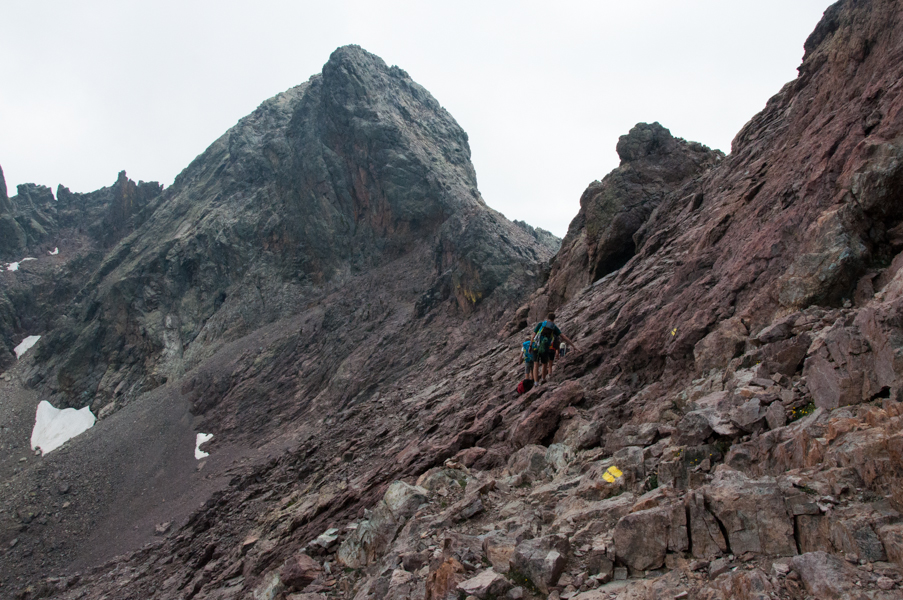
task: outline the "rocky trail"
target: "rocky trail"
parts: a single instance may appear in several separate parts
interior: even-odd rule
[[[81,259],[45,256],[27,269],[67,283],[55,299],[71,308],[64,317],[39,319],[21,306],[46,307],[54,286],[13,280],[3,332],[6,347],[25,336],[24,323],[42,323],[48,337],[4,373],[0,396],[4,447],[15,451],[0,461],[0,596],[13,598],[350,599],[802,600],[903,598],[903,56],[903,7],[891,0],[844,0],[832,6],[807,41],[800,74],[736,135],[730,156],[674,137],[660,123],[639,124],[617,142],[622,165],[588,188],[560,250],[547,233],[503,219],[479,198],[463,130],[406,73],[353,46],[337,50],[319,76],[267,102],[209,148],[166,191],[147,184],[138,210],[123,210],[129,180],[89,197],[92,219],[118,224],[117,239],[96,240],[76,221],[46,221],[47,245],[56,231],[84,232]],[[23,436],[29,406],[45,396],[73,406],[88,402],[103,416],[95,427],[44,458],[29,454]],[[519,346],[550,308],[581,349],[559,360],[550,382],[517,396]],[[9,212],[27,245],[37,230],[24,217],[50,211],[32,200],[32,209]],[[200,462],[192,456],[196,432],[213,433]],[[8,204],[23,207],[24,187]]]

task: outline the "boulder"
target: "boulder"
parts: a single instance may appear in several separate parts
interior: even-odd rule
[[[510,563],[515,551],[516,543],[515,539],[499,531],[493,531],[486,534],[482,543],[482,548],[485,559],[489,561],[495,571],[499,573],[507,573],[510,567]]]
[[[494,599],[507,592],[512,586],[506,579],[491,568],[480,573],[476,576],[458,584],[457,588],[459,592],[469,596],[474,596],[482,600]]]
[[[422,600],[425,593],[425,581],[412,573],[403,569],[394,569],[389,579],[387,591],[383,598],[395,600]]]
[[[463,574],[465,570],[463,565],[453,557],[450,557],[445,560],[429,573],[426,584],[424,598],[426,600],[445,600],[448,594],[457,588],[458,583],[464,579]]]
[[[766,410],[762,405],[759,399],[754,397],[735,408],[730,413],[730,421],[743,432],[750,433],[763,430],[766,423]]]
[[[508,470],[512,477],[520,476],[527,482],[533,481],[542,478],[547,466],[546,457],[548,449],[542,446],[536,445],[527,445],[512,454],[508,461]]]
[[[731,552],[738,555],[748,552],[773,556],[789,556],[797,553],[795,544],[793,522],[785,504],[783,495],[775,479],[770,477],[751,479],[742,473],[724,465],[720,465],[712,482],[702,488],[706,507],[723,526],[726,531]],[[695,549],[697,539],[694,534],[693,539]]]
[[[755,336],[755,340],[761,344],[768,344],[788,339],[792,334],[792,329],[795,322],[795,317],[782,319],[778,322],[764,328]]]
[[[709,417],[702,411],[691,411],[682,418],[675,429],[675,433],[673,437],[673,443],[676,445],[695,446],[703,443],[712,435],[713,430],[709,423]]]
[[[600,442],[604,423],[599,420],[589,420],[578,415],[571,418],[561,424],[553,439],[553,443],[563,444],[575,451],[592,448],[598,446]]]
[[[550,393],[541,398],[530,414],[515,426],[511,436],[511,441],[518,447],[539,443],[558,428],[561,411],[565,408],[582,400],[584,392],[580,384],[575,381],[568,381]]]
[[[551,444],[548,449],[545,458],[548,467],[556,474],[566,472],[569,465],[574,459],[573,453],[569,447],[563,444]]]
[[[772,342],[760,348],[756,354],[759,359],[760,363],[756,370],[756,376],[766,378],[777,373],[790,377],[797,373],[806,355],[812,339],[808,334],[804,333],[796,337]]]
[[[861,578],[858,571],[844,560],[823,551],[818,551],[795,556],[791,561],[792,568],[799,576],[806,589],[812,596],[821,600],[847,600],[854,597],[861,589],[861,584],[857,586]]]
[[[899,331],[888,331],[888,326],[883,325],[881,317],[873,311],[864,311],[857,318],[855,324],[847,327],[836,325],[825,333],[823,339],[815,342],[803,370],[807,385],[816,406],[831,410],[837,407],[863,403],[881,395],[889,396],[891,391],[898,387],[895,370],[899,351],[889,339],[899,337]]]
[[[569,544],[566,538],[559,536],[547,536],[533,539],[522,542],[516,546],[514,554],[511,560],[509,573],[516,581],[520,577],[527,579],[544,594],[548,594],[551,587],[555,585],[566,567]]]
[[[765,413],[765,418],[768,425],[769,429],[776,429],[785,426],[787,422],[786,414],[786,410],[781,402],[773,402],[768,407]]]
[[[340,545],[337,555],[338,561],[351,568],[359,568],[367,565],[380,556],[393,540],[399,530],[420,505],[428,501],[426,490],[417,486],[413,486],[397,480],[390,485],[383,497],[373,510],[370,519],[361,523],[353,533]]]
[[[701,373],[707,373],[714,368],[725,368],[731,360],[743,354],[748,337],[748,329],[739,317],[733,317],[720,323],[716,329],[697,342],[693,352],[697,371]]]
[[[727,552],[728,548],[726,541],[713,515],[706,509],[704,496],[696,491],[692,491],[687,494],[685,501],[689,514],[690,524],[689,522],[690,537],[692,541],[692,553],[695,558],[705,559],[714,557]]]
[[[302,589],[312,582],[323,572],[323,568],[316,560],[305,554],[301,553],[289,558],[283,565],[280,571],[280,578],[285,586],[291,590],[298,590]]]
[[[614,453],[624,448],[634,446],[644,447],[653,444],[655,440],[659,437],[659,423],[654,423],[631,424],[629,423],[624,425],[617,430],[606,435],[605,447],[609,452]]]
[[[888,559],[896,564],[903,570],[903,523],[886,525],[878,529],[878,534],[884,546]]]
[[[559,514],[558,521],[572,523],[577,526],[586,527],[589,533],[598,534],[607,532],[613,528],[623,516],[629,513],[636,501],[636,497],[630,492],[626,492],[603,500],[586,502],[578,497],[564,498],[555,509]]]
[[[683,505],[677,503],[629,513],[617,523],[613,533],[616,554],[618,558],[634,571],[642,571],[659,568],[664,565],[666,551],[681,552],[688,550],[686,512]]]
[[[258,585],[254,590],[252,596],[253,600],[276,600],[283,592],[285,588],[280,578],[278,573],[274,571],[264,576]]]

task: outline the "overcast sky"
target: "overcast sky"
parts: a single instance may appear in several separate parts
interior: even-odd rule
[[[795,73],[803,54],[803,43],[831,2],[824,0],[611,0],[542,2],[520,0],[392,1],[183,0],[127,1],[3,0],[0,42],[0,162],[12,195],[17,183],[32,182],[86,192],[112,183],[123,168],[133,180],[156,180],[167,185],[198,154],[260,102],[318,73],[336,46],[355,43],[397,65],[427,88],[468,133],[480,189],[489,206],[563,236],[577,211],[582,190],[617,166],[616,139],[638,122],[659,121],[675,135],[729,152],[732,137]]]

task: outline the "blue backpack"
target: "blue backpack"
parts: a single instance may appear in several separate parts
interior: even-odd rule
[[[534,362],[535,360],[534,352],[536,348],[536,344],[530,340],[526,340],[522,345],[522,354],[524,358],[525,362]]]

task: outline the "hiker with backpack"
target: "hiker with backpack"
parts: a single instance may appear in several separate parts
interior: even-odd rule
[[[534,366],[536,359],[536,344],[530,339],[528,339],[522,344],[519,365],[522,361],[525,365],[525,378],[517,385],[517,394],[523,394],[532,389],[534,382],[533,378],[534,374]]]
[[[546,320],[538,324],[534,329],[532,340],[536,345],[536,359],[534,363],[534,371],[533,378],[536,384],[544,383],[551,372],[551,368],[554,360],[553,354],[559,350],[553,346],[556,336],[565,342],[575,351],[579,351],[577,345],[561,331],[555,323],[556,313],[550,312]],[[542,372],[540,376],[540,363],[542,367]]]
[[[521,362],[525,363],[525,378],[532,380],[533,378],[534,364],[536,360],[536,344],[531,339],[527,339],[522,345],[521,352]]]

